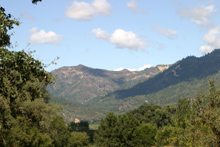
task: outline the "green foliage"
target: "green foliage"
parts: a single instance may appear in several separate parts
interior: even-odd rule
[[[50,73],[44,70],[44,65],[40,61],[36,60],[32,57],[31,53],[28,54],[23,51],[16,52],[1,48],[0,53],[0,98],[0,146],[53,146],[58,147],[62,146],[64,147],[70,145],[69,140],[71,136],[71,130],[70,126],[66,126],[62,117],[58,115],[58,111],[62,108],[61,107],[51,103],[49,103],[49,95],[46,89],[47,85],[53,83],[53,78]],[[85,141],[83,139],[82,142],[85,146]]]
[[[15,146],[30,147],[30,146],[34,147],[38,147],[52,146],[52,140],[49,135],[42,133],[35,127],[33,127],[31,122],[27,120],[23,117],[17,117],[17,118],[14,123],[14,124],[10,130],[9,135],[10,136],[9,141],[7,144],[7,146]]]
[[[191,106],[190,102],[191,102],[190,100],[186,98],[183,98],[178,100],[177,109],[177,126],[183,128],[184,130],[187,126],[187,124],[190,118],[191,112]]]
[[[157,132],[157,127],[150,124],[142,124],[138,127],[137,127],[134,133],[135,135],[134,134],[135,138],[134,136],[134,143],[137,145],[135,146],[144,147],[149,147],[155,145],[155,136]]]
[[[77,119],[88,121],[90,125],[95,123],[97,124],[100,120],[100,119],[104,117],[104,114],[100,113],[102,112],[99,112],[93,108],[86,106],[82,104],[73,102],[69,100],[64,99],[55,97],[51,97],[50,100],[51,103],[56,103],[54,104],[62,105],[63,109],[60,112],[60,113],[64,118],[65,123],[70,123],[72,122],[74,118],[79,118]]]
[[[9,46],[10,44],[10,35],[12,34],[8,34],[8,31],[12,29],[13,29],[14,25],[18,25],[17,26],[21,23],[16,19],[12,19],[12,18],[11,14],[7,14],[6,15],[5,10],[4,8],[0,6],[0,47]]]
[[[101,119],[100,125],[99,126],[97,132],[94,137],[94,142],[99,146],[105,146],[107,147],[114,146],[116,142],[115,140],[116,138],[114,134],[115,133],[115,129],[117,120],[118,119],[116,115],[113,114],[115,113],[108,113],[110,114],[106,115],[105,119]]]
[[[51,137],[53,140],[53,145],[56,147],[61,147],[61,146],[63,147],[68,146],[69,142],[68,144],[68,140],[70,137],[70,127],[65,125],[62,117],[61,116],[58,116],[54,117],[51,123],[50,127],[51,133],[50,131]]]
[[[190,100],[184,99],[180,100],[177,107],[177,114],[175,126],[170,136],[170,139],[172,139],[172,144],[176,146],[219,146],[220,144],[219,139],[220,141],[220,134],[219,136],[220,127],[219,123],[220,109],[220,90],[217,90],[215,86],[213,81],[210,81],[210,86],[209,93],[210,94],[206,95],[202,93],[198,95],[195,99],[188,99]]]
[[[199,93],[196,98],[191,99],[183,98],[179,99],[177,106],[170,106],[168,105],[163,107],[153,104],[145,104],[138,108],[126,114],[117,116],[110,112],[103,121],[102,119],[95,138],[95,143],[99,146],[154,146],[152,145],[161,146],[169,145],[176,146],[220,146],[220,126],[219,122],[220,110],[220,90],[216,89],[214,82],[210,80],[209,94]],[[134,121],[139,119],[142,124],[140,125],[138,121]]]
[[[139,121],[130,113],[126,114],[120,115],[119,114],[118,119],[115,129],[116,129],[115,135],[116,133],[118,143],[116,143],[120,146],[124,146],[131,147],[136,146],[135,143],[134,139],[135,133],[136,128],[140,125]]]
[[[69,139],[69,147],[84,147],[89,145],[89,136],[84,132],[73,132],[72,131],[71,136]]]
[[[106,117],[106,118],[101,120],[100,125],[98,128],[97,132],[94,137],[94,140],[97,146],[104,146],[109,147],[113,146],[118,147],[125,146],[129,147],[136,146],[135,143],[134,139],[135,135],[134,133],[136,129],[140,124],[138,120],[130,113],[122,115],[117,116],[113,113],[109,113]]]
[[[158,130],[157,131],[157,135],[156,133],[155,140],[156,140],[155,145],[159,147],[160,146],[170,145],[172,141],[170,137],[174,130],[174,127],[170,126],[166,126]]]
[[[4,147],[8,146],[39,147],[51,146],[58,147],[74,146],[73,141],[69,138],[77,138],[72,136],[70,126],[65,125],[62,117],[57,114],[61,107],[54,104],[49,103],[49,95],[46,89],[47,85],[53,83],[54,78],[51,74],[44,70],[45,65],[39,61],[33,58],[32,53],[33,52],[27,53],[24,50],[16,52],[7,50],[5,47],[10,45],[10,34],[7,34],[9,30],[13,29],[13,25],[19,25],[19,23],[16,19],[12,19],[11,14],[5,14],[5,9],[0,6],[0,146]],[[81,141],[78,140],[78,144],[81,142],[82,146],[88,145],[88,136],[83,135]],[[36,3],[42,0],[32,0],[32,3]]]
[[[0,100],[1,98],[0,106],[0,133],[0,142],[1,146],[7,146],[7,144],[11,142],[10,139],[11,134],[16,135],[16,131],[19,125],[20,121],[16,119],[20,118],[28,120],[28,122],[24,122],[28,128],[33,129],[33,132],[28,132],[31,133],[37,132],[37,134],[44,134],[49,133],[49,129],[51,121],[53,117],[58,115],[58,111],[60,108],[54,105],[48,103],[49,99],[49,95],[46,90],[46,86],[51,83],[53,83],[53,77],[49,73],[44,70],[44,65],[40,61],[36,60],[32,57],[31,53],[28,54],[23,51],[16,52],[14,51],[10,51],[4,48],[0,48]],[[12,139],[16,146],[16,139],[21,139],[19,136]],[[23,144],[29,144],[30,139],[22,139],[24,141],[28,141]],[[23,132],[27,134],[28,129],[24,128]],[[38,131],[34,130],[38,129]]]
[[[137,109],[130,111],[141,123],[149,123],[154,125],[156,124],[158,128],[169,124],[172,124],[173,118],[172,119],[174,112],[175,114],[176,108],[174,106],[170,106],[168,105],[161,108],[161,106],[154,104],[144,104]]]

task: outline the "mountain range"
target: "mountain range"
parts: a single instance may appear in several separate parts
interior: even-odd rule
[[[111,71],[100,69],[95,69],[81,65],[70,67],[63,67],[53,71],[52,74],[57,75],[56,84],[48,87],[49,92],[53,95],[62,99],[69,100],[69,102],[80,103],[84,107],[86,106],[97,111],[101,114],[105,114],[111,111],[115,112],[117,114],[123,113],[136,108],[145,103],[153,103],[162,105],[171,104],[176,104],[177,100],[182,97],[187,97],[191,98],[196,96],[201,91],[208,92],[208,81],[211,79],[215,80],[217,86],[220,86],[220,50],[217,49],[212,52],[201,57],[190,56],[178,61],[171,65],[159,65],[155,67],[148,68],[142,71],[136,71],[134,72],[126,70],[118,71]]]
[[[122,89],[134,86],[138,83],[156,75],[161,72],[170,67],[167,65],[159,65],[155,67],[148,68],[142,71],[130,71],[126,69],[119,71],[111,71],[100,69],[96,69],[84,66],[85,65],[79,65],[77,66],[67,67],[63,67],[52,71],[52,75],[56,75],[56,80],[55,85],[48,86],[48,91],[53,95],[57,97],[68,99],[73,102],[84,103],[98,96],[103,96],[110,92],[111,92],[120,88]]]

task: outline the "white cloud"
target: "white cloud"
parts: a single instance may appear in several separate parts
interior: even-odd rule
[[[203,54],[208,53],[214,50],[215,49],[220,48],[220,29],[219,27],[216,27],[209,29],[207,33],[204,35],[203,40],[206,44],[207,42],[207,45],[204,45],[200,47],[200,50]]]
[[[127,7],[131,9],[133,11],[140,11],[140,8],[138,8],[138,4],[135,0],[131,0],[131,1],[127,3]]]
[[[215,5],[211,5],[206,7],[204,6],[198,6],[192,9],[184,8],[179,11],[180,18],[181,17],[186,17],[190,19],[190,20],[198,25],[203,26],[207,26],[209,24],[209,20],[211,16],[211,13],[215,11]]]
[[[170,39],[174,39],[178,36],[178,32],[167,28],[161,28],[160,26],[156,26],[152,29],[158,33],[158,34],[163,35],[169,38]]]
[[[140,37],[131,31],[129,31],[127,32],[121,29],[118,29],[114,31],[111,35],[99,28],[98,29],[94,29],[93,28],[92,33],[95,33],[95,37],[99,39],[103,39],[110,42],[110,43],[115,44],[117,48],[124,49],[126,48],[130,50],[137,50],[141,48],[144,49],[147,45]]]
[[[199,50],[204,54],[212,52],[214,49],[212,46],[206,45],[202,45],[204,46],[201,46]]]
[[[110,38],[110,42],[116,45],[116,47],[122,49],[126,48],[132,50],[137,50],[141,48],[142,48],[142,49],[146,47],[146,43],[137,35],[131,31],[127,32],[121,29],[118,29],[114,31]]]
[[[66,16],[73,19],[78,19],[85,20],[92,19],[94,16],[95,18],[96,12],[93,6],[88,3],[82,2],[80,2],[74,1],[72,5],[68,8],[66,12]]]
[[[134,12],[138,12],[145,13],[138,7],[138,3],[134,0],[132,0],[126,4],[128,8],[129,8]],[[145,14],[147,14],[146,11]]]
[[[139,68],[138,71],[141,71],[151,67],[153,66],[149,64],[145,65],[144,66]]]
[[[110,36],[110,34],[106,33],[108,32],[101,30],[103,29],[97,28],[99,29],[94,29],[93,28],[92,33],[95,33],[95,37],[99,39],[103,39],[107,41],[109,40]]]
[[[121,71],[125,68],[116,68],[118,69],[114,69],[113,71]]]
[[[80,2],[74,1],[70,7],[66,10],[66,16],[73,19],[85,20],[89,20],[100,14],[105,15],[109,15],[111,12],[111,5],[105,0],[94,0],[92,3],[92,4],[84,2]]]
[[[111,5],[105,0],[94,0],[92,3],[92,4],[96,11],[100,13],[101,14],[105,15],[109,15],[111,12]]]
[[[63,39],[63,36],[61,35],[56,34],[56,33],[51,31],[47,32],[46,32],[43,30],[42,30],[38,32],[37,33],[37,28],[35,27],[31,29],[28,31],[32,34],[31,35],[29,39],[29,42],[34,44],[36,45],[40,43],[48,43],[56,45],[60,44],[59,43],[59,41]]]
[[[27,13],[21,13],[21,16],[26,18],[30,20],[36,20],[36,18],[35,18],[29,14]]]
[[[131,68],[121,68],[123,67],[115,69],[113,70],[115,71],[121,71],[125,69],[126,69],[130,71],[141,71],[151,67],[153,66],[149,64],[146,65],[144,65],[144,66],[137,69]]]

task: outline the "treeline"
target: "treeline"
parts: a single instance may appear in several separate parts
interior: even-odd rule
[[[129,112],[125,114],[116,116],[111,112],[102,120],[94,137],[94,140],[97,146],[113,147],[118,147],[127,146],[131,147],[139,146],[143,147],[152,146],[163,146],[167,145],[176,146],[220,146],[220,101],[220,90],[217,90],[215,86],[213,81],[210,81],[210,87],[208,95],[201,93],[196,97],[192,99],[185,98],[179,99],[177,106],[166,106],[162,107],[158,105],[152,104],[144,104],[137,109]]]

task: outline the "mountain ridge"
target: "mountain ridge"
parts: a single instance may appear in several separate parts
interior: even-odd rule
[[[155,67],[151,67],[146,69],[142,71],[131,71],[127,70],[117,71],[110,71],[102,69],[98,69],[85,66],[81,64],[77,66],[72,66],[62,67],[51,72],[54,75],[58,75],[56,78],[56,83],[52,86],[53,85],[48,86],[48,90],[52,95],[68,99],[75,102],[83,103],[91,99],[100,95],[104,95],[119,88],[126,87],[131,87],[139,82],[155,75],[169,67],[169,65],[159,65]]]
[[[157,75],[128,89],[117,90],[107,95],[106,97],[114,97],[117,99],[121,99],[129,97],[133,97],[139,95],[144,95],[153,93],[157,92],[162,89],[181,82],[186,81],[190,81],[190,79],[195,78],[203,78],[206,76],[214,74],[219,72],[220,68],[220,50],[216,49],[211,53],[205,55],[199,58],[194,56],[189,56],[175,63],[166,70],[164,72],[160,73]]]
[[[55,70],[54,74],[60,74],[57,78],[56,84],[54,89],[51,88],[52,94],[57,96],[61,99],[69,100],[72,102],[80,103],[91,108],[92,110],[100,112],[96,117],[97,117],[112,111],[117,114],[121,114],[139,107],[142,104],[146,102],[162,105],[171,104],[175,104],[180,97],[196,97],[197,92],[208,88],[208,79],[215,79],[220,87],[220,50],[217,49],[212,52],[201,57],[189,56],[178,61],[171,65],[160,65],[146,69],[142,71],[130,71],[126,70],[118,71],[111,71],[91,68],[81,65],[70,67],[65,67]],[[73,111],[68,113],[69,117]],[[85,97],[89,95],[91,97]]]

